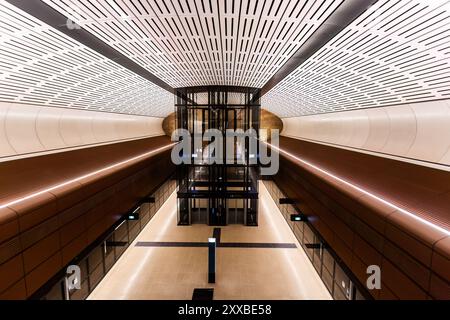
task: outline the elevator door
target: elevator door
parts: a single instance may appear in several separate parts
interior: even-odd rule
[[[194,224],[207,224],[208,222],[208,200],[206,199],[189,199],[191,203],[190,209],[191,211],[191,223]]]
[[[211,198],[209,204],[210,202],[210,212],[209,225],[218,226],[225,226],[227,223],[227,218],[226,203],[225,199],[219,198]]]
[[[228,199],[227,202],[227,220],[228,224],[244,224],[245,220],[244,218],[245,216],[245,199]]]

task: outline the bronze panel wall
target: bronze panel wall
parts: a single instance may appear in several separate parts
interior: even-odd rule
[[[379,265],[381,269],[382,289],[371,292],[375,299],[450,299],[450,237],[444,233],[428,226],[369,196],[281,152],[279,173],[273,178],[278,186],[291,198],[295,199],[297,207],[305,213],[314,227],[364,285],[367,279],[366,268],[370,265]],[[282,137],[280,143],[281,149],[357,186],[393,203],[402,209],[407,210],[448,230],[450,220],[449,205],[450,173],[417,165],[289,138]]]
[[[53,190],[47,191],[45,189],[143,154],[170,144],[170,140],[164,136],[83,149],[2,163],[0,165],[0,205],[11,203],[0,210],[0,299],[24,299],[30,296],[68,263],[114,224],[141,199],[163,182],[173,173],[175,168],[170,159],[170,149],[131,161]],[[12,201],[36,192],[44,190],[39,196],[12,203]]]

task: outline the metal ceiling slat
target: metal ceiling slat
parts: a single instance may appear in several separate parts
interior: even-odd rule
[[[295,116],[376,106],[447,97],[449,91],[445,83],[449,75],[450,0],[411,0],[405,1],[383,0],[299,0],[295,1],[279,0],[196,0],[190,1],[166,0],[64,0],[49,0],[29,1],[7,0],[36,7],[36,3],[46,4],[56,10],[53,14],[59,14],[58,32],[34,19],[10,21],[4,12],[0,20],[1,36],[0,82],[2,86],[10,85],[11,89],[1,94],[4,99],[11,99],[8,92],[20,92],[16,100],[81,107],[85,104],[87,109],[104,108],[117,110],[119,101],[126,98],[130,106],[123,106],[124,112],[138,112],[160,114],[165,107],[145,106],[145,92],[136,84],[148,83],[129,70],[149,79],[148,74],[160,79],[169,91],[173,87],[220,85],[263,87],[263,102],[265,107],[281,116]],[[112,61],[71,39],[81,37],[79,32],[90,35],[82,44],[95,39],[110,49],[105,53]],[[68,31],[66,16],[84,28]],[[148,96],[151,102],[152,93],[161,93],[151,86]],[[76,54],[66,49],[70,46],[76,47]],[[53,78],[45,71],[50,70],[57,75]],[[119,75],[127,81],[113,81]],[[112,56],[111,52],[119,55],[119,61]],[[111,92],[125,96],[115,98]],[[168,99],[162,98],[162,104],[167,105]]]
[[[66,35],[110,59],[157,85],[170,92],[173,92],[173,88],[163,81],[125,56],[97,38],[88,32],[80,28],[68,28],[68,22],[67,17],[55,10],[54,10],[43,2],[39,1],[6,0],[6,1],[41,21],[45,21],[45,23]]]
[[[180,87],[204,85],[262,86],[295,50],[290,51],[285,49],[292,44],[299,45],[293,34],[295,30],[301,29],[302,19],[291,18],[290,23],[294,24],[282,32],[289,31],[285,39],[272,42],[281,29],[280,22],[285,11],[294,7],[293,1],[277,0],[247,0],[243,1],[227,0],[164,1],[156,0],[141,1],[131,0],[114,1],[110,0],[81,0],[84,5],[71,6],[56,0],[41,0],[63,14],[69,16],[73,10],[77,11],[78,15],[70,15],[81,25],[95,35],[101,37],[109,37],[115,40],[109,42],[115,49],[125,54],[134,53],[129,57],[143,67],[158,76],[173,87]],[[145,36],[155,44],[161,53],[157,59],[164,62],[164,67],[148,57],[150,53],[135,54],[134,48],[141,39],[135,39],[131,42],[122,40],[111,21],[115,21],[118,27],[120,22],[130,19],[144,23],[146,16],[143,9],[149,10],[150,6],[155,16],[152,21],[152,27],[160,33],[145,31]],[[101,5],[105,6],[108,3],[114,3],[118,7],[122,7],[120,14],[103,11],[101,18],[94,19],[92,15]],[[326,0],[326,4],[314,18],[317,22],[314,27],[319,26],[328,16],[322,12],[329,5],[337,5],[343,0]],[[265,32],[260,38],[259,31],[263,25],[260,21],[268,21]],[[192,37],[190,29],[195,28],[201,33],[201,37]],[[188,22],[184,18],[194,16],[194,24],[189,29]],[[246,32],[251,26],[256,32],[242,34],[245,25]],[[267,57],[267,51],[271,46],[275,51],[269,53],[272,57]],[[313,19],[312,10],[304,20]],[[308,7],[312,1],[300,0]],[[257,48],[255,42],[262,37]],[[256,49],[261,52],[255,54]],[[197,46],[203,49],[198,51]]]
[[[423,40],[440,34],[444,35],[450,24],[450,0],[427,1],[415,0],[404,2],[380,0],[333,39],[313,55],[302,65],[296,69],[286,78],[269,91],[262,99],[262,103],[272,111],[283,117],[288,117],[333,112],[343,110],[399,104],[415,101],[426,101],[446,98],[442,93],[446,91],[445,83],[436,83],[429,80],[444,76],[450,77],[450,53],[441,50],[449,45],[448,40],[438,41],[427,45]],[[423,27],[423,23],[434,19],[439,13],[442,25],[436,24],[431,28],[417,32],[418,27]],[[404,32],[407,30],[415,30],[415,32]],[[446,15],[447,21],[441,18]]]
[[[341,2],[340,6],[329,16],[326,19],[314,33],[299,49],[270,79],[262,88],[261,91],[262,96],[264,95],[290,74],[294,70],[302,64],[317,51],[321,48],[358,17],[379,0],[347,0]]]
[[[0,86],[3,92],[0,97],[2,101],[91,110],[162,117],[173,110],[173,94],[80,43],[7,2],[1,2],[0,7],[0,20],[9,22],[17,28],[13,32],[3,28],[0,23],[0,49],[6,51],[11,51],[11,55],[1,54],[0,59]],[[16,92],[8,96],[7,92]]]

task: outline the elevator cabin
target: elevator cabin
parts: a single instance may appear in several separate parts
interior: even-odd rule
[[[223,226],[229,224],[241,224],[249,226],[258,226],[258,189],[259,167],[251,159],[258,158],[257,138],[259,133],[260,111],[260,90],[252,88],[212,86],[208,87],[178,89],[176,100],[176,128],[187,129],[191,137],[191,153],[181,155],[185,158],[189,158],[193,161],[177,165],[178,201],[178,225],[188,225],[197,223],[217,226]],[[210,146],[216,139],[210,137],[210,141],[203,141],[199,144],[194,144],[194,136],[204,137],[204,133],[211,129],[222,134],[223,142],[221,147],[214,150]],[[252,128],[256,134],[256,138],[247,137],[243,139],[231,138],[233,153],[226,146],[226,130],[239,130],[246,132]],[[221,151],[223,163],[209,163],[208,159],[218,156]],[[250,147],[250,143],[255,143],[256,149]]]

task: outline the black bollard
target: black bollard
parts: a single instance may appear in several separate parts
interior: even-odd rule
[[[215,283],[215,279],[216,259],[216,239],[214,238],[209,238],[208,241],[208,283]]]

